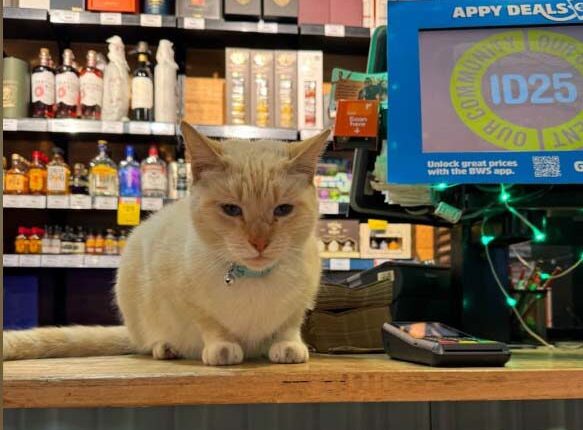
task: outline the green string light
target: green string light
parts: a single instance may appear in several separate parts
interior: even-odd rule
[[[541,280],[548,280],[551,276],[550,274],[543,272],[541,272],[540,275]]]
[[[506,302],[509,307],[514,308],[516,306],[517,302],[517,300],[512,297],[508,296],[506,298]]]
[[[480,240],[483,245],[486,246],[495,239],[495,237],[490,235],[482,235]]]

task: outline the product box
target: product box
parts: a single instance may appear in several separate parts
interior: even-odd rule
[[[250,123],[250,49],[226,48],[226,57],[225,61],[226,67],[226,103],[225,107],[226,111],[226,120],[227,124],[236,125],[246,125]]]
[[[388,0],[375,0],[376,5],[375,12],[375,27],[384,26],[382,25],[387,25],[387,11],[388,5],[387,7]]]
[[[176,0],[176,10],[177,16],[188,17],[197,17],[211,19],[221,19],[222,15],[222,0]]]
[[[296,21],[298,16],[298,0],[263,0],[263,18],[267,20],[286,21]]]
[[[362,15],[363,11],[362,0],[330,0],[330,23],[335,24],[339,24],[347,26],[360,27],[362,26]]]
[[[50,8],[53,9],[69,10],[76,11],[81,11],[85,10],[85,0],[50,0]]]
[[[297,51],[281,51],[275,51],[274,58],[274,92],[275,96],[274,107],[275,116],[274,121],[274,126],[278,128],[296,128],[297,124]]]
[[[140,0],[87,0],[87,9],[92,11],[107,12],[140,13]]]
[[[360,258],[359,239],[359,224],[358,220],[320,220],[318,223],[318,229],[317,233],[318,239],[318,249],[322,258]]]
[[[330,0],[299,0],[298,15],[298,24],[326,24],[330,23]]]
[[[258,20],[261,16],[261,0],[224,0],[224,14],[225,18],[245,19],[247,20],[252,19],[256,19]]]
[[[389,223],[381,229],[371,229],[370,223],[365,225],[360,223],[360,244],[361,258],[384,259],[412,259],[412,226],[409,224],[395,224]]]
[[[37,276],[9,276],[5,275],[3,278],[3,293],[4,297],[3,304],[3,329],[23,329],[32,328],[38,326],[39,320],[39,280]]]
[[[184,84],[184,120],[190,124],[203,125],[223,125],[225,122],[224,117],[225,101],[225,80],[217,78],[208,78],[186,77]]]
[[[51,6],[50,1],[51,0],[17,0],[19,1],[15,2],[19,8],[45,9],[49,10]]]
[[[274,121],[274,51],[270,50],[251,50],[251,125],[262,127],[273,127]]]
[[[327,157],[321,159],[317,165],[317,170],[314,179],[314,184],[317,189],[318,197],[321,202],[350,203],[350,192],[352,177],[351,161],[344,158],[337,158]]]
[[[376,3],[375,0],[362,0],[362,26],[366,28],[375,28],[375,7]]]
[[[414,238],[415,257],[420,261],[433,261],[435,258],[435,227],[424,225],[415,225]]]
[[[322,51],[298,51],[298,129],[323,129],[323,55]]]

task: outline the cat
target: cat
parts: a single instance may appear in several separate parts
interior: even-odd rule
[[[229,365],[241,363],[246,358],[266,355],[273,363],[300,363],[309,360],[308,350],[301,337],[301,328],[306,310],[313,307],[320,281],[321,269],[315,232],[319,213],[317,196],[313,181],[318,160],[326,146],[329,129],[305,141],[291,142],[231,140],[220,143],[198,133],[194,128],[183,122],[180,128],[191,157],[193,188],[190,196],[167,206],[134,229],[127,242],[117,274],[114,297],[125,325],[118,327],[52,327],[4,333],[4,360],[17,359],[132,354],[150,354],[157,359],[187,358],[200,359],[207,365]]]

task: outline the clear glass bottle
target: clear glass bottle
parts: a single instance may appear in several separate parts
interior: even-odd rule
[[[94,119],[99,120],[101,117],[101,110],[103,95],[103,72],[97,68],[97,53],[93,50],[89,50],[86,57],[87,61],[86,66],[80,71],[80,95],[81,117],[84,119]]]
[[[50,52],[47,48],[41,48],[39,55],[39,64],[32,69],[31,80],[32,116],[35,118],[51,118],[54,116],[55,94],[55,72],[51,65],[52,60]]]
[[[126,230],[122,229],[119,233],[118,238],[118,252],[120,255],[122,254],[127,242],[127,235]]]
[[[141,174],[142,196],[145,197],[157,197],[164,198],[167,194],[167,173],[166,164],[159,156],[157,147],[153,145],[149,147],[148,157],[141,162]]]
[[[138,55],[138,66],[133,72],[132,76],[131,93],[131,104],[130,115],[132,120],[139,121],[153,121],[154,103],[154,95],[153,74],[151,68],[149,56],[150,52],[147,42],[140,41],[136,51]]]
[[[116,163],[107,155],[107,142],[102,140],[98,141],[99,154],[90,162],[89,181],[89,187],[90,195],[95,196],[118,196],[118,175]]]
[[[188,173],[187,171],[188,167],[183,158],[177,158],[179,159],[168,164],[168,197],[171,199],[180,199],[188,195]]]
[[[61,235],[60,240],[60,254],[73,254],[75,249],[75,235],[72,228],[68,226],[66,226]]]
[[[104,243],[104,254],[109,255],[117,255],[118,253],[118,242],[116,237],[113,231],[113,229],[107,229],[105,238]]]
[[[32,156],[32,163],[28,171],[29,185],[29,193],[36,195],[42,195],[46,194],[47,176],[47,171],[45,166],[41,161],[41,151],[33,151]]]
[[[29,180],[25,166],[21,161],[21,157],[17,154],[12,154],[11,158],[12,162],[12,168],[6,172],[6,184],[4,190],[5,194],[29,194]]]
[[[139,197],[141,194],[140,165],[134,158],[134,147],[128,144],[125,148],[125,154],[126,158],[120,162],[118,171],[119,177],[119,195],[123,197]]]
[[[60,226],[55,226],[53,229],[51,239],[51,254],[60,254],[61,252],[61,235],[62,231]]]
[[[63,64],[57,68],[56,77],[56,107],[55,118],[76,118],[79,99],[79,74],[73,65],[74,55],[71,49],[65,49],[63,53]]]
[[[83,163],[75,163],[73,170],[73,176],[71,180],[69,189],[71,194],[76,194],[89,195],[89,182],[87,178],[87,170]]]
[[[52,151],[54,156],[47,166],[47,195],[65,195],[69,193],[69,189],[71,172],[69,167],[64,160],[63,155],[63,150],[55,146]]]
[[[45,226],[44,232],[41,241],[41,252],[44,254],[48,254],[52,253],[52,244],[51,240],[53,232],[53,231],[51,226]]]
[[[82,227],[78,226],[77,229],[76,233],[74,236],[74,244],[73,253],[76,254],[84,254],[85,252],[85,235],[84,231]]]

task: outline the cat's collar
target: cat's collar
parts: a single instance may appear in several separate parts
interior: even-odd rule
[[[231,263],[224,277],[224,281],[227,286],[229,286],[233,284],[237,278],[260,278],[266,276],[272,272],[275,267],[275,265],[272,266],[260,271],[256,271],[245,266],[235,263]]]

